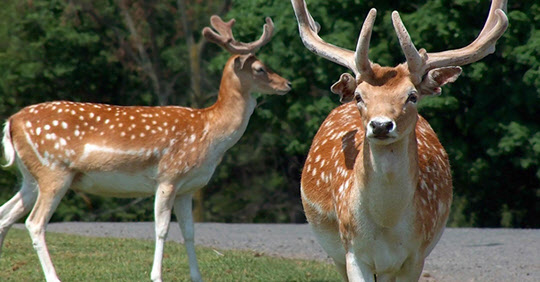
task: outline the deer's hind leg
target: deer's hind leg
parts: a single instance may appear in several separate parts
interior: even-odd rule
[[[20,190],[8,201],[0,207],[0,255],[4,240],[9,230],[14,223],[29,212],[36,201],[38,193],[38,187],[34,178],[20,161],[18,166],[23,176],[22,184]]]
[[[29,216],[26,221],[26,227],[28,230],[41,264],[47,281],[59,281],[47,248],[45,240],[45,232],[46,226],[55,210],[71,184],[73,179],[73,173],[66,171],[61,171],[49,169],[42,169],[36,177],[37,183],[39,187],[39,193],[35,204]]]

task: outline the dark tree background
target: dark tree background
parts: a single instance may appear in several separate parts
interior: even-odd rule
[[[245,135],[226,155],[205,191],[199,210],[206,221],[235,222],[304,222],[299,195],[300,173],[313,136],[328,113],[340,103],[328,89],[346,69],[315,56],[301,44],[291,2],[270,0],[230,1],[174,0],[165,1],[111,0],[29,0],[25,1],[5,0],[0,14],[0,118],[5,119],[23,107],[35,103],[59,99],[131,105],[149,105],[172,104],[203,107],[213,104],[219,85],[221,71],[229,54],[201,38],[200,31],[208,25],[211,14],[221,14],[225,19],[236,18],[235,35],[238,40],[250,41],[260,36],[265,15],[273,18],[276,28],[273,40],[259,51],[258,57],[277,72],[293,81],[293,91],[285,96],[261,96]],[[508,9],[509,28],[497,44],[497,51],[480,62],[464,67],[464,72],[457,82],[445,88],[441,96],[423,100],[420,112],[433,126],[450,156],[453,169],[455,199],[449,226],[540,227],[540,117],[540,5],[537,0],[510,1]],[[312,16],[322,25],[321,35],[326,41],[353,50],[364,17],[372,6],[378,9],[370,52],[370,59],[383,65],[396,65],[404,60],[390,20],[391,10],[399,10],[416,45],[433,52],[462,47],[473,41],[483,25],[491,1],[477,0],[383,1],[341,0],[307,0]],[[152,199],[117,199],[96,197],[69,192],[55,214],[52,220],[85,220],[119,221],[152,220]],[[16,169],[10,168],[0,172],[0,202],[5,202],[16,192],[18,180]]]

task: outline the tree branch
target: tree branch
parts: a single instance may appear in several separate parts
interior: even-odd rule
[[[140,62],[142,69],[151,80],[154,93],[158,96],[159,104],[162,105],[166,104],[166,99],[163,99],[160,89],[160,82],[157,74],[150,59],[142,41],[136,29],[135,25],[127,7],[125,4],[124,0],[118,0],[118,4],[127,27],[131,34],[132,42],[137,50],[139,55]]]

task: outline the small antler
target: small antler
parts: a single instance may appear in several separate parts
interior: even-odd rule
[[[505,14],[507,4],[507,0],[493,0],[485,25],[475,41],[463,48],[434,53],[428,53],[423,49],[417,51],[397,11],[392,12],[393,24],[403,51],[406,57],[409,70],[414,80],[419,81],[423,75],[432,69],[449,66],[461,66],[475,62],[494,52],[496,41],[502,36],[508,25],[508,20]]]
[[[299,32],[304,45],[312,52],[326,59],[346,67],[355,73],[357,79],[368,80],[373,76],[372,63],[369,61],[368,54],[370,39],[376,14],[376,9],[371,9],[365,20],[360,34],[355,52],[334,45],[326,42],[319,37],[318,33],[320,29],[320,25],[314,21],[308,10],[304,0],[291,0],[296,16],[299,28]]]
[[[270,17],[266,17],[266,23],[263,27],[263,34],[258,40],[248,43],[236,41],[232,33],[232,28],[235,23],[235,18],[225,23],[218,15],[213,15],[210,20],[212,26],[218,33],[214,32],[210,27],[205,27],[202,32],[204,37],[209,41],[217,44],[221,46],[231,53],[234,54],[243,54],[254,53],[261,47],[268,43],[273,35],[274,27],[273,23]]]

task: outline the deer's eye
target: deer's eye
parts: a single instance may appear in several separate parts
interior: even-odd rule
[[[412,102],[410,103],[416,104],[418,100],[418,95],[416,90],[411,91],[408,95],[407,102]]]
[[[266,72],[264,68],[261,66],[255,68],[255,72],[259,74],[262,74]]]
[[[364,107],[367,105],[364,103],[364,99],[362,99],[362,94],[359,93],[361,92],[355,91],[354,94],[354,98],[356,101],[356,105]]]
[[[359,92],[355,92],[354,97],[357,103],[358,104],[362,104],[363,106],[364,102],[360,93]]]

